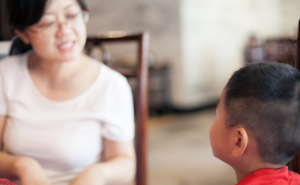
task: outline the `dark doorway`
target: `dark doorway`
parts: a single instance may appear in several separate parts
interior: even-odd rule
[[[0,41],[11,40],[12,36],[11,30],[9,29],[8,20],[6,9],[6,3],[5,5],[6,1],[5,0],[1,0],[0,3]]]

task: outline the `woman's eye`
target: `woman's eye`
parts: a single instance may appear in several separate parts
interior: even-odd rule
[[[77,17],[80,13],[75,13],[77,14],[71,14],[67,15],[67,19],[73,19]]]
[[[45,22],[47,23],[43,23],[38,27],[40,28],[44,28],[52,26],[54,23],[55,22]]]

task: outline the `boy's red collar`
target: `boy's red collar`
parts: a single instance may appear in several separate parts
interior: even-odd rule
[[[288,171],[288,167],[286,166],[283,167],[278,169],[265,168],[259,169],[255,171],[248,175],[248,176],[257,175],[261,175],[272,174],[281,173],[285,171]]]
[[[18,185],[6,179],[0,179],[0,185]]]

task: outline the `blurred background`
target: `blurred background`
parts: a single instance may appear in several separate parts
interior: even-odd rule
[[[281,61],[286,60],[293,61],[295,56],[295,48],[294,41],[297,37],[298,21],[300,17],[300,1],[293,0],[173,0],[85,0],[91,13],[90,20],[87,25],[88,35],[96,35],[102,32],[113,31],[148,31],[151,37],[150,42],[149,106],[150,112],[148,133],[149,149],[149,185],[194,185],[198,184],[215,185],[236,184],[235,175],[232,169],[222,162],[212,156],[208,136],[209,127],[215,116],[215,106],[227,81],[233,72],[248,63],[263,61]],[[111,66],[132,66],[136,61],[135,45],[127,44],[107,45],[107,49],[111,54]],[[5,11],[4,1],[0,0],[0,58],[7,54],[12,36],[8,26]],[[100,53],[98,57],[101,60]]]

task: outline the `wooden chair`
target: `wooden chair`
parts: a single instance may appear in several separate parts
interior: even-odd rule
[[[298,32],[297,47],[297,51],[296,55],[295,68],[299,70],[300,72],[300,38],[299,40],[300,36],[300,21],[299,19],[298,28]]]
[[[103,59],[104,63],[107,63],[109,59],[109,55],[105,49],[104,43],[123,42],[136,42],[138,45],[138,62],[136,70],[119,70],[125,77],[130,78],[136,78],[137,82],[136,89],[133,89],[135,109],[135,118],[136,130],[135,141],[137,161],[136,181],[136,185],[147,185],[147,140],[146,142],[147,134],[148,102],[148,73],[149,39],[149,34],[145,32],[141,33],[115,32],[109,32],[107,33],[98,35],[93,37],[89,36],[86,43],[86,49],[88,54],[91,54],[92,48],[95,47],[100,47],[103,52]]]

